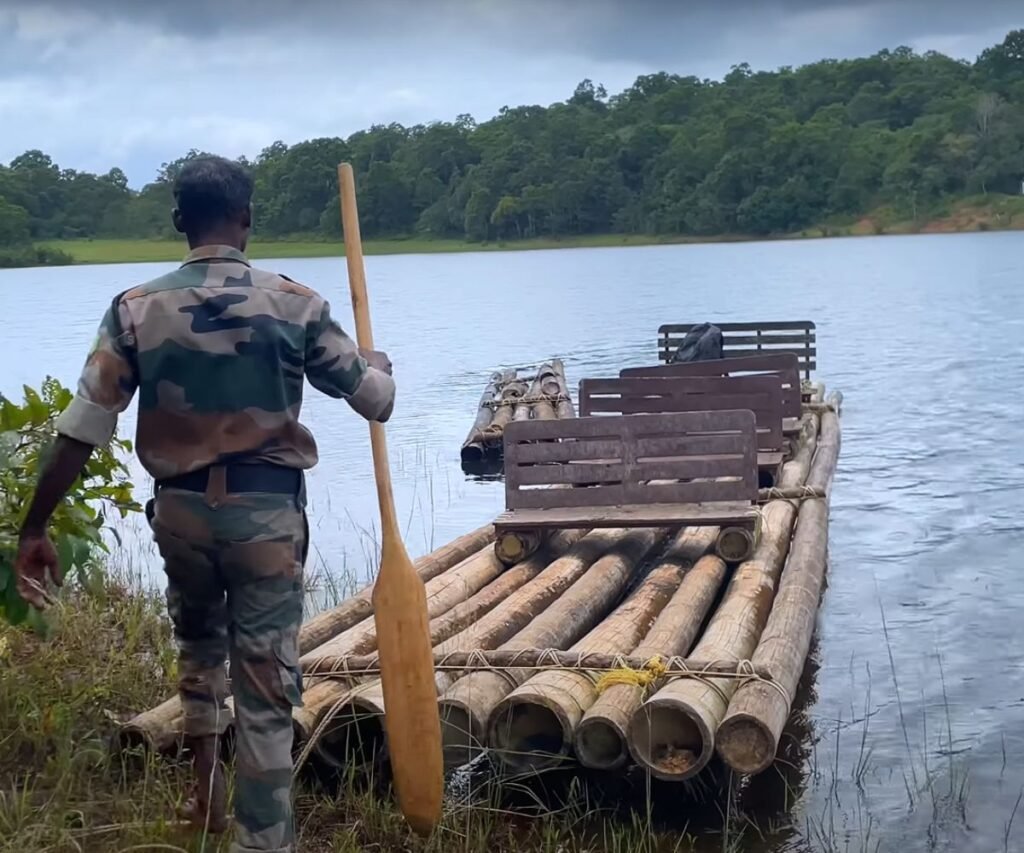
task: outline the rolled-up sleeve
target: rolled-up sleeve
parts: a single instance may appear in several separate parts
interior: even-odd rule
[[[116,430],[119,415],[128,407],[137,387],[137,371],[134,353],[135,339],[122,305],[119,301],[110,306],[101,321],[98,333],[78,382],[75,396],[56,421],[56,431],[60,434],[93,446],[104,446],[109,443]]]
[[[384,420],[390,415],[395,396],[395,383],[391,376],[370,366],[360,354],[357,345],[331,316],[328,302],[320,300],[307,327],[306,375],[313,386],[329,396],[345,399],[352,409],[368,420]]]

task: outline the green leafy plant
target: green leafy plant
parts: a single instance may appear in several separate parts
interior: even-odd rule
[[[20,405],[0,395],[0,618],[14,625],[28,620],[40,627],[39,615],[17,594],[14,576],[14,563],[20,526],[28,509],[39,476],[56,435],[55,420],[72,400],[72,392],[55,379],[46,377],[39,391],[24,385],[24,402]],[[107,528],[118,539],[117,531],[106,522],[112,511],[122,518],[141,508],[135,500],[124,457],[132,451],[131,442],[115,437],[108,447],[96,448],[82,474],[53,514],[49,528],[58,556],[62,575],[89,590],[96,589],[102,570],[96,555],[108,550],[102,531]]]

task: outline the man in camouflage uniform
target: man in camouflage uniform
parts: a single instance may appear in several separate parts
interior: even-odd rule
[[[76,396],[60,418],[54,454],[42,476],[22,532],[17,567],[21,594],[39,608],[48,603],[47,581],[59,582],[56,554],[44,531],[51,513],[85,465],[93,447],[106,444],[136,391],[140,394],[136,449],[143,465],[156,481],[156,496],[149,509],[154,537],[165,562],[168,606],[180,649],[180,695],[197,777],[196,794],[184,811],[196,824],[218,832],[227,827],[224,786],[216,746],[227,721],[224,661],[230,657],[237,735],[234,851],[291,851],[294,845],[291,794],[292,707],[302,702],[297,638],[302,612],[302,574],[307,545],[303,472],[318,461],[314,437],[298,422],[305,376],[319,391],[344,400],[365,419],[388,420],[395,395],[387,356],[359,349],[332,318],[327,302],[316,292],[285,277],[251,267],[244,254],[251,223],[252,178],[237,164],[216,157],[189,161],[175,183],[174,225],[187,236],[190,251],[180,268],[118,295],[107,311],[81,377]]]

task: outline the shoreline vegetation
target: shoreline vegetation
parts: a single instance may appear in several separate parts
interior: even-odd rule
[[[647,73],[616,94],[586,78],[562,102],[501,107],[496,115],[479,122],[469,114],[410,126],[380,123],[351,134],[269,144],[256,154],[225,150],[253,174],[257,257],[338,254],[341,240],[336,164],[351,162],[359,191],[360,230],[370,252],[431,252],[697,242],[1020,227],[1024,147],[1024,29],[1017,29],[970,61],[902,46],[858,58],[826,59],[798,67],[758,70],[741,61],[719,80],[667,72]],[[43,250],[45,261],[66,262],[51,250],[68,251],[79,262],[180,258],[169,219],[175,181],[186,162],[207,153],[194,149],[164,164],[140,187],[114,163],[104,174],[70,169],[34,148],[0,165],[0,263],[33,262],[32,253]]]
[[[795,232],[775,235],[752,235],[730,234],[703,236],[676,234],[599,234],[473,242],[463,240],[413,237],[366,240],[363,245],[365,255],[469,253],[480,252],[685,245],[874,236],[971,233],[995,231],[1024,230],[1024,200],[1023,196],[981,197],[959,201],[930,218],[918,221],[902,220],[892,210],[882,210],[856,221],[825,224]],[[24,255],[26,263],[11,266],[78,265],[180,261],[186,250],[181,239],[101,239],[50,240]],[[247,253],[253,260],[335,257],[344,256],[344,246],[340,240],[311,235],[298,235],[288,238],[264,239],[254,238]]]

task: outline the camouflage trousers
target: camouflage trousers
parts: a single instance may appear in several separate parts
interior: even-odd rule
[[[184,709],[186,735],[199,736],[223,733],[227,725],[225,662],[229,657],[235,720],[235,839],[231,851],[293,851],[294,825],[291,791],[293,729],[291,708],[301,704],[302,682],[299,666],[298,635],[302,614],[302,575],[308,536],[302,498],[268,493],[229,495],[212,505],[203,494],[162,488],[156,498],[151,523],[167,576],[167,602],[179,649],[179,693]]]

